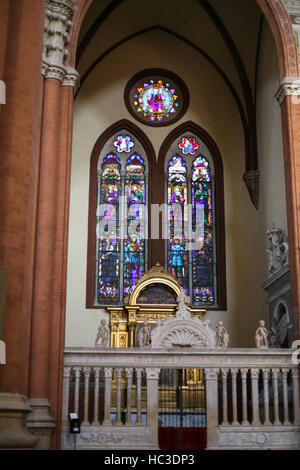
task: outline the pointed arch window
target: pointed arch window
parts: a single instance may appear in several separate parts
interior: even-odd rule
[[[102,135],[94,146],[91,162],[89,224],[87,292],[87,307],[93,308],[98,306],[123,304],[124,297],[132,292],[138,280],[148,267],[148,205],[149,191],[148,187],[149,153],[148,142],[143,142],[144,136],[124,127],[115,132],[116,125]],[[93,218],[96,223],[96,231],[93,227]],[[90,261],[94,259],[94,264]]]
[[[215,309],[224,309],[226,305],[224,217],[223,194],[223,174],[221,157],[216,146],[210,137],[201,128],[192,124],[190,130],[186,124],[172,131],[163,144],[160,154],[159,159],[164,162],[165,182],[165,197],[167,204],[167,239],[165,243],[165,262],[166,268],[176,279],[190,297],[193,306]]]

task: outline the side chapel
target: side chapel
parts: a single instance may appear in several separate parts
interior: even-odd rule
[[[300,0],[172,0],[145,2],[130,0],[1,0],[0,5],[0,216],[0,448],[59,449],[81,449],[295,449],[300,447],[299,358],[297,348],[300,343],[300,224],[298,207],[300,203]],[[75,440],[70,431],[70,414],[79,418],[80,431]]]

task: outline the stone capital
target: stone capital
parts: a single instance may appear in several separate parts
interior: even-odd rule
[[[147,380],[152,379],[158,380],[159,379],[160,369],[158,368],[146,368],[146,370]]]
[[[68,59],[69,53],[68,49],[69,41],[69,33],[71,29],[74,12],[74,5],[72,0],[47,0],[44,30],[44,43],[42,69],[42,75],[46,78],[54,78],[59,80],[65,86],[70,86],[77,87],[79,80],[79,73],[73,68],[68,66]]]
[[[45,79],[50,78],[54,78],[59,80],[63,86],[72,86],[76,92],[80,80],[79,73],[75,69],[71,67],[67,67],[60,64],[57,64],[43,60],[42,65],[42,70],[41,72]]]
[[[294,104],[299,104],[300,102],[300,77],[284,77],[281,82],[280,86],[275,95],[275,97],[280,105],[281,105],[283,101],[286,96],[293,96],[293,100]]]

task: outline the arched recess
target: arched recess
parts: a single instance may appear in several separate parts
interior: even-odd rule
[[[44,82],[44,91],[39,100],[42,104],[40,109],[41,123],[39,160],[35,165],[39,172],[33,172],[32,198],[36,203],[37,222],[36,235],[34,239],[35,264],[33,271],[32,299],[28,302],[32,306],[31,333],[28,397],[47,398],[51,405],[51,415],[55,418],[56,428],[53,438],[53,447],[60,448],[63,364],[65,323],[65,306],[67,259],[71,151],[73,119],[73,89],[69,86],[62,86],[57,78],[46,78]],[[299,235],[300,223],[297,209],[300,199],[300,185],[295,175],[295,164],[297,152],[295,134],[299,126],[300,115],[291,111],[292,106],[290,100],[285,99],[283,103],[284,139],[285,164],[287,176],[287,197],[290,243],[291,262],[292,311],[300,312],[300,264],[299,257],[300,239]],[[281,76],[297,76],[299,72],[296,43],[289,18],[281,0],[256,0],[271,28],[276,43]],[[78,35],[85,16],[93,0],[74,0],[75,9],[69,34],[68,57],[65,66],[74,68]],[[25,333],[21,329],[19,334],[7,339],[11,350],[16,350]],[[3,374],[3,384],[9,374]],[[61,169],[57,178],[56,168]],[[43,40],[41,27],[40,44]],[[47,226],[56,230],[45,230]],[[45,302],[45,298],[49,298],[52,302]],[[157,172],[157,178],[164,177]],[[158,198],[159,194],[153,194]]]
[[[226,310],[227,306],[226,285],[226,265],[225,242],[224,198],[224,190],[223,167],[222,158],[217,145],[211,136],[201,127],[191,121],[187,121],[176,128],[166,137],[160,149],[158,159],[157,170],[155,174],[155,178],[157,190],[153,194],[153,203],[159,204],[165,200],[165,189],[166,183],[165,162],[168,151],[174,141],[185,133],[191,133],[206,145],[213,161],[215,185],[215,239],[216,275],[217,293],[216,306],[212,307],[211,310]],[[162,264],[166,264],[164,239],[151,241],[155,244],[155,252],[156,256]],[[204,308],[210,309],[208,306]]]
[[[90,163],[89,203],[88,228],[87,266],[86,287],[86,308],[104,308],[99,305],[95,305],[95,278],[96,274],[95,269],[96,237],[96,218],[97,196],[97,170],[99,155],[107,140],[122,130],[126,130],[140,142],[144,149],[148,160],[149,173],[148,174],[148,201],[152,201],[152,181],[153,169],[156,162],[154,149],[147,136],[134,124],[126,119],[117,122],[104,131],[97,140],[92,151]],[[151,229],[150,223],[151,219],[151,205],[148,203],[148,234]],[[148,259],[151,260],[151,245],[149,242],[148,249]]]

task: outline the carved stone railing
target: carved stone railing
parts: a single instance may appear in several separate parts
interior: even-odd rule
[[[63,399],[63,423],[62,448],[73,448],[75,439],[69,434],[68,412],[79,412],[82,421],[81,434],[77,436],[76,448],[81,449],[153,449],[158,448],[158,382],[160,369],[204,369],[206,397],[207,448],[300,448],[300,436],[299,384],[298,367],[292,360],[294,350],[282,349],[206,349],[188,350],[183,348],[170,350],[133,348],[125,349],[65,348],[65,359]]]

